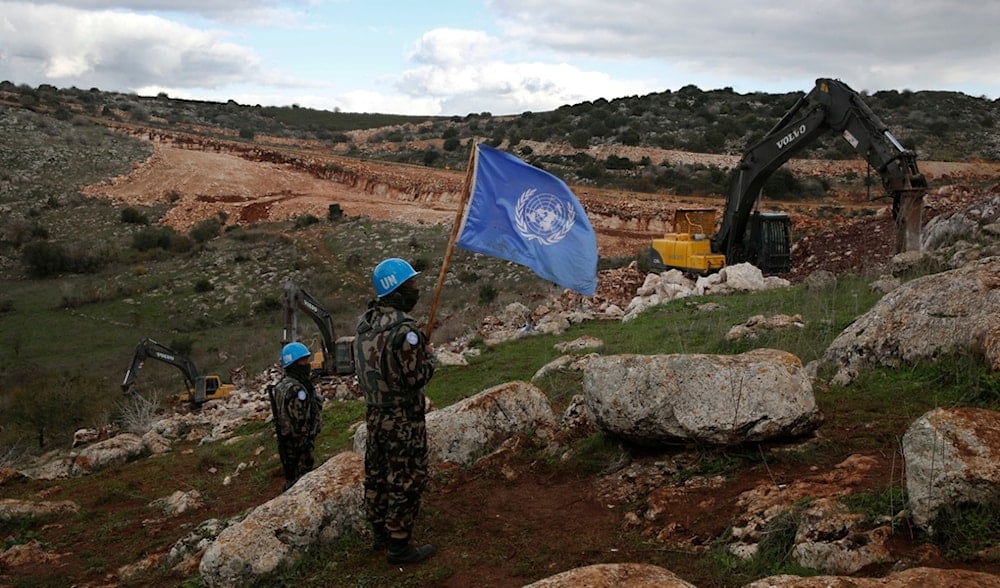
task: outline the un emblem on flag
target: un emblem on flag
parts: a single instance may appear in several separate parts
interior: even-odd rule
[[[573,207],[555,195],[547,193],[538,194],[536,189],[532,188],[522,193],[517,202],[515,213],[515,225],[521,236],[528,240],[537,240],[543,244],[550,245],[556,244],[566,236],[574,225],[576,213]]]

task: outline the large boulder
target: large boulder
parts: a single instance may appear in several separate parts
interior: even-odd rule
[[[870,310],[856,320],[833,341],[824,353],[821,363],[834,365],[839,369],[834,381],[843,384],[850,383],[862,369],[875,365],[897,366],[953,353],[984,352],[997,346],[995,339],[1000,333],[1000,257],[991,257],[968,264],[958,269],[922,277],[903,284],[888,293]]]
[[[972,408],[939,408],[926,413],[912,423],[903,438],[902,448],[906,467],[906,483],[912,518],[915,524],[930,531],[936,516],[943,507],[969,503],[976,504],[997,504],[1000,500],[1000,430],[996,425],[1000,420],[1000,413],[991,410]]]
[[[362,505],[364,470],[362,458],[353,452],[343,452],[326,461],[323,465],[299,479],[289,490],[254,509],[242,521],[225,529],[207,549],[200,563],[199,570],[203,580],[209,587],[235,587],[244,585],[257,576],[269,574],[296,561],[313,545],[335,539],[348,532],[363,533],[367,527]]]
[[[111,438],[85,447],[77,453],[50,462],[36,469],[24,472],[30,477],[46,480],[72,478],[90,474],[112,466],[121,465],[134,460],[141,456],[144,451],[143,439],[134,433],[122,433]]]
[[[493,387],[442,409],[430,412],[426,415],[430,463],[451,462],[465,465],[470,464],[477,458],[498,448],[506,440],[518,433],[544,434],[556,427],[556,418],[546,396],[534,385],[521,381],[513,381]],[[367,427],[363,423],[354,434],[354,452],[363,455],[367,438]]]
[[[618,355],[593,357],[584,366],[584,398],[598,425],[604,430],[637,442],[653,444],[681,439],[726,445],[806,434],[815,429],[821,421],[809,378],[799,359],[788,352],[772,349],[759,349],[738,355],[677,354],[671,355]]]
[[[744,588],[901,588],[924,587],[973,588],[1000,588],[1000,576],[988,573],[957,569],[942,569],[922,567],[908,569],[882,577],[863,577],[823,576],[803,577],[791,575],[783,575],[767,577],[747,584]]]
[[[579,587],[602,588],[615,588],[625,586],[632,588],[696,588],[693,584],[686,582],[667,569],[650,564],[630,563],[619,563],[617,564],[597,564],[569,570],[524,586],[524,588],[575,588]]]

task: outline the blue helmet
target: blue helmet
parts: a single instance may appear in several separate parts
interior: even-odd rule
[[[291,365],[301,358],[311,356],[312,354],[306,346],[300,342],[295,341],[287,344],[283,347],[281,354],[281,364],[283,368],[285,368]]]
[[[419,274],[409,263],[404,260],[397,258],[389,258],[379,263],[374,270],[372,277],[373,283],[377,296],[380,298],[389,294],[394,291],[407,280]]]

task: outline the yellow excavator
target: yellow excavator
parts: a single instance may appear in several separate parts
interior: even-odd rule
[[[139,372],[147,359],[154,359],[177,367],[183,374],[187,391],[178,396],[180,401],[189,403],[197,408],[207,401],[229,396],[236,387],[231,384],[222,382],[221,377],[215,374],[200,375],[197,368],[192,360],[179,354],[168,347],[146,337],[137,344],[132,361],[121,384],[122,390],[127,394],[133,392],[133,387]]]
[[[917,168],[916,155],[902,146],[864,102],[859,94],[839,80],[820,78],[810,92],[802,96],[772,129],[746,152],[734,171],[719,231],[710,236],[715,224],[715,209],[692,209],[675,211],[674,231],[652,241],[650,249],[651,268],[657,271],[674,268],[687,272],[706,274],[716,271],[728,264],[749,262],[766,274],[784,273],[791,269],[791,220],[784,212],[761,212],[757,207],[763,185],[773,172],[825,132],[838,132],[880,175],[887,195],[893,197],[893,213],[902,234],[897,236],[897,249],[901,250],[919,234],[922,199],[928,187],[926,179]]]

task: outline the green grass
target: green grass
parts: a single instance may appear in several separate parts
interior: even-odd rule
[[[946,557],[962,561],[978,560],[980,551],[1000,545],[1000,504],[981,504],[968,503],[946,506],[939,511],[933,522],[934,533],[932,538],[935,544],[939,545]],[[996,554],[991,558],[996,562]]]
[[[908,507],[908,499],[905,487],[897,485],[890,485],[879,491],[865,491],[843,496],[839,499],[853,512],[863,514],[870,521],[875,521],[883,517],[894,517],[902,510]]]

